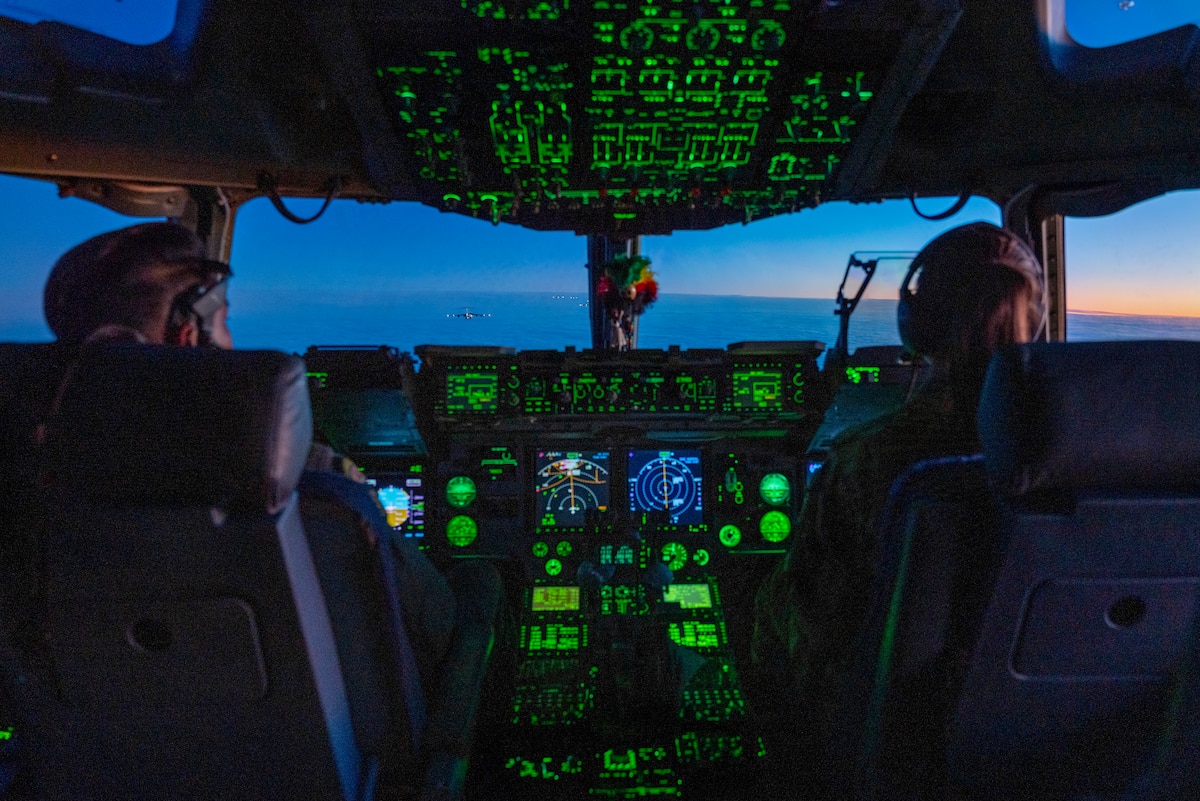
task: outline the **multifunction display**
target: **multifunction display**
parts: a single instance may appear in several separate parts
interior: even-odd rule
[[[695,525],[703,522],[701,457],[699,450],[636,450],[629,453],[628,464],[630,512],[661,512],[668,515],[671,523],[679,525]]]
[[[407,472],[380,474],[368,478],[367,483],[374,488],[379,504],[383,509],[388,523],[393,529],[406,537],[423,538],[425,523],[425,505],[424,474],[421,466],[412,466]]]
[[[609,453],[605,451],[574,452],[568,451],[538,451],[536,457],[536,477],[534,489],[536,495],[541,528],[557,528],[582,526],[589,511],[594,513],[607,511],[609,504]]]

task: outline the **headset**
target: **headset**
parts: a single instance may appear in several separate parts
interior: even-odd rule
[[[949,236],[965,240],[956,248],[963,250],[963,259],[977,259],[979,263],[1009,270],[1031,279],[1036,287],[1039,320],[1032,339],[1038,340],[1045,329],[1048,318],[1044,279],[1037,259],[1025,243],[1010,232],[987,223],[979,222],[943,234],[928,245],[912,260],[901,284],[897,309],[897,324],[902,342],[907,350],[915,354],[928,354],[936,351],[944,334],[940,321],[923,306],[919,293],[909,289],[914,277],[930,263],[930,255],[938,255],[941,250],[956,246],[942,238]],[[1001,231],[1005,238],[999,241],[993,234]],[[981,237],[987,232],[987,240]],[[982,244],[986,249],[980,250]]]
[[[212,333],[215,316],[219,310],[227,305],[227,291],[229,279],[233,276],[230,268],[222,263],[213,262],[214,270],[220,277],[214,282],[197,285],[177,295],[171,303],[170,322],[174,328],[179,328],[191,319],[196,323],[198,334],[198,345],[204,347],[212,345]]]

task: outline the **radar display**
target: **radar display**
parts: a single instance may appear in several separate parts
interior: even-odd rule
[[[673,524],[686,525],[703,523],[700,455],[698,451],[633,451],[629,453],[628,473],[629,479],[630,512],[662,512],[667,514]]]
[[[609,452],[585,452],[545,451],[537,453],[535,490],[542,528],[582,527],[587,511],[602,512],[609,508]]]

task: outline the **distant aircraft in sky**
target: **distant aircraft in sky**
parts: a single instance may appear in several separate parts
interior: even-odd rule
[[[460,318],[469,320],[471,319],[483,317],[490,317],[491,313],[475,312],[471,312],[468,307],[464,307],[464,312],[448,314],[445,316]]]

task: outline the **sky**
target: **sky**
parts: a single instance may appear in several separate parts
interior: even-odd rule
[[[500,226],[407,203],[372,205],[337,200],[323,218],[305,227],[285,221],[265,199],[257,199],[238,210],[232,260],[239,292],[326,297],[348,309],[384,294],[452,290],[584,293],[586,238],[567,232],[536,232],[505,224]],[[643,244],[664,293],[833,298],[851,251],[915,251],[941,230],[978,219],[998,221],[999,211],[992,202],[976,198],[952,220],[935,224],[916,217],[906,201],[856,205],[835,203],[794,214],[711,230],[645,238]],[[1067,221],[1068,307],[1073,310],[1200,317],[1200,192],[1183,192],[1148,201],[1107,218]],[[0,338],[48,336],[41,319],[41,290],[53,261],[71,246],[95,234],[135,222],[88,202],[73,198],[60,199],[53,184],[0,175]],[[883,262],[869,297],[894,297],[906,263]],[[948,207],[949,199],[921,200],[926,214]],[[308,213],[312,202],[291,202],[300,213]]]
[[[1200,23],[1200,8],[1194,0],[1066,0],[1066,23],[1068,31],[1077,42],[1089,47],[1102,47],[1121,43],[1148,36],[1184,25]]]
[[[383,293],[469,288],[478,291],[537,291],[581,294],[585,288],[585,239],[571,233],[531,231],[443,213],[415,204],[362,205],[351,201],[335,202],[324,217],[308,227],[286,222],[264,199],[257,199],[238,211],[232,259],[240,288],[261,293],[287,291],[328,296],[347,306]],[[851,251],[915,251],[941,230],[978,219],[999,222],[999,210],[988,200],[976,199],[950,221],[933,223],[920,219],[904,201],[859,205],[839,203],[741,226],[644,238],[643,251],[651,260],[663,293],[718,294],[833,298]],[[1148,201],[1105,219],[1067,221],[1068,309],[1121,313],[1200,316],[1200,288],[1196,266],[1200,252],[1200,193],[1190,192]],[[0,175],[0,337],[41,331],[41,288],[54,259],[72,245],[98,233],[134,222],[80,199],[58,199],[54,185]],[[1105,46],[1200,20],[1200,7],[1192,0],[1067,0],[1067,23],[1073,37],[1090,46]],[[46,17],[104,29],[105,34],[128,33],[127,40],[141,42],[163,28],[161,0],[96,0],[94,14],[72,0],[22,0],[6,3],[0,13],[29,21]],[[894,297],[905,263],[883,262],[870,296]],[[927,214],[948,207],[950,200],[929,198],[921,203]],[[290,201],[302,215],[314,211],[316,201]]]

